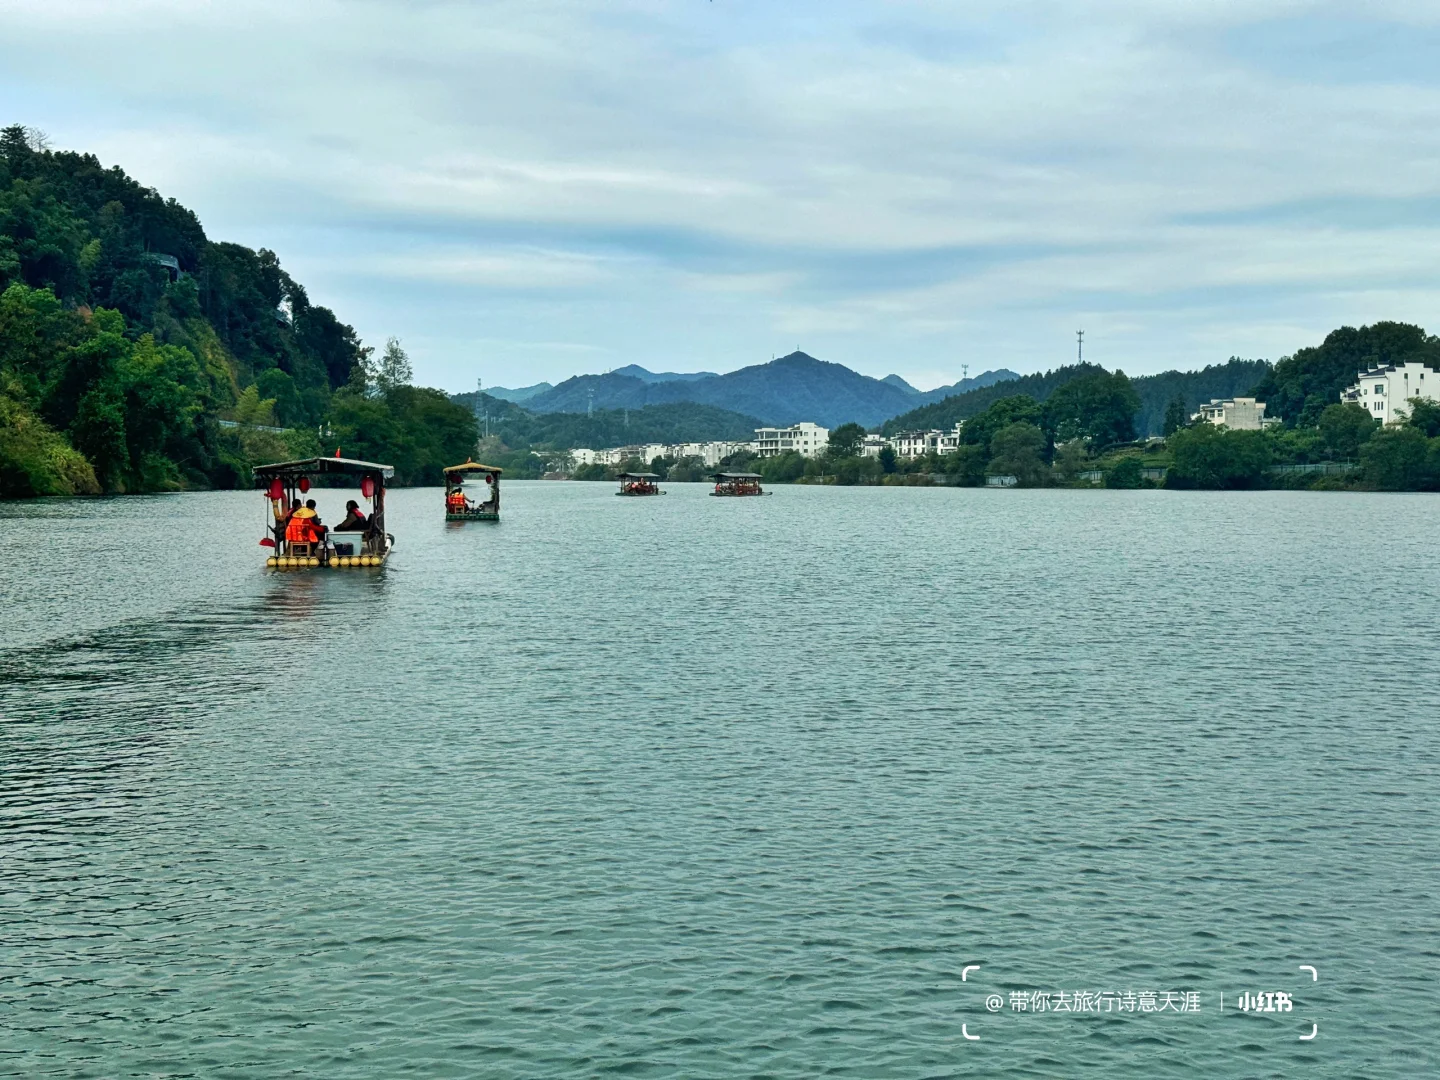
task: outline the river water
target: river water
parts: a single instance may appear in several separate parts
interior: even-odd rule
[[[34,1077],[1175,1077],[1420,1077],[1439,1067],[1435,973],[1440,963],[1440,670],[1436,664],[1440,498],[1422,495],[780,488],[764,500],[707,499],[704,485],[671,485],[665,498],[619,499],[608,484],[506,483],[502,522],[445,525],[438,490],[395,490],[388,509],[397,548],[384,571],[265,573],[258,493],[0,503],[0,1075]],[[1245,992],[1293,994],[1290,1013],[1239,1010]],[[320,492],[322,516],[338,519],[345,494]]]

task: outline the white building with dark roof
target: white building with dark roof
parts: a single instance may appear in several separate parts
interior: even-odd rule
[[[1343,391],[1340,396],[1341,402],[1357,404],[1383,423],[1400,423],[1408,414],[1408,401],[1416,397],[1431,401],[1440,400],[1440,373],[1425,364],[1417,362],[1407,362],[1399,364],[1377,367],[1357,374],[1357,383]]]

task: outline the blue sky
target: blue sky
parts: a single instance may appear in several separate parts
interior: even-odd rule
[[[1394,318],[1431,326],[1440,269],[1440,5],[1380,0],[1364,5],[1278,0],[1019,0],[942,3],[937,0],[504,0],[488,3],[219,0],[0,0],[0,120],[43,128],[57,147],[92,151],[196,210],[211,236],[274,249],[291,273],[373,345],[400,336],[422,382],[454,390],[549,381],[635,362],[659,370],[733,370],[797,348],[877,376],[897,372],[924,388],[994,367],[1039,371],[1073,358],[1075,329],[1085,327],[1087,358],[1134,374],[1291,352],[1339,325]]]

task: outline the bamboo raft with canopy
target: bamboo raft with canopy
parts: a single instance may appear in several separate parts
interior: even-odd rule
[[[710,495],[729,497],[754,496],[769,495],[761,489],[761,474],[750,472],[740,472],[722,471],[711,475],[716,485]]]
[[[445,468],[445,518],[446,522],[482,520],[494,521],[499,519],[501,468],[468,461],[465,463]],[[481,474],[486,485],[488,498],[480,503],[472,503],[466,496],[463,488],[464,480],[473,474]]]
[[[616,494],[622,496],[649,496],[666,494],[658,488],[659,475],[647,472],[639,473],[623,472],[619,474],[620,489]]]
[[[252,470],[256,485],[265,494],[272,520],[260,545],[274,550],[266,559],[267,568],[283,570],[318,568],[383,567],[393,547],[395,538],[385,530],[385,481],[394,476],[393,466],[339,457],[322,457],[258,466]],[[300,497],[312,491],[312,478],[328,480],[343,477],[358,478],[359,495],[372,504],[368,516],[353,499],[353,506],[339,525],[331,529],[322,524],[316,511],[300,503]],[[324,491],[343,491],[347,488],[325,485]]]

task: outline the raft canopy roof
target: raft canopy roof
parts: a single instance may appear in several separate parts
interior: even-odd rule
[[[750,472],[718,472],[712,475],[715,480],[759,480],[763,478],[761,474]]]
[[[314,458],[256,466],[251,472],[257,481],[268,480],[275,477],[296,477],[308,475],[329,475],[333,474],[350,475],[375,474],[388,479],[394,476],[394,466],[346,458],[321,456]]]
[[[503,472],[501,468],[468,461],[459,465],[445,467],[443,471],[447,474],[457,473],[476,472],[499,474]]]
[[[627,479],[642,480],[659,480],[658,474],[646,472],[624,472],[619,474],[617,478],[623,480]]]

